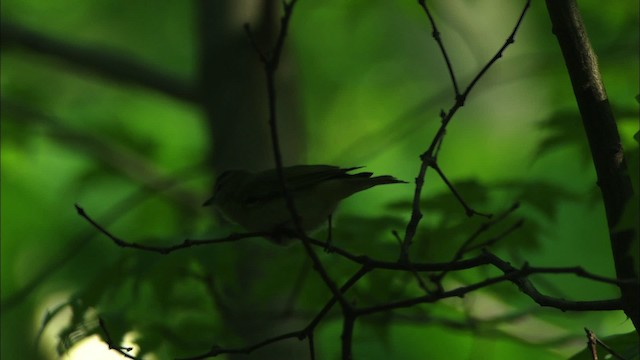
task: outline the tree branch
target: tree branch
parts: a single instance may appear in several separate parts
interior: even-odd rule
[[[565,60],[590,147],[604,204],[617,277],[621,279],[638,279],[639,274],[634,265],[632,243],[639,240],[634,229],[619,229],[618,225],[625,207],[633,197],[633,191],[624,158],[624,153],[615,121],[601,77],[595,53],[592,48],[579,10],[575,0],[547,0],[546,3],[553,27],[553,31],[556,36]],[[631,320],[640,336],[640,285],[620,284],[625,313]]]
[[[178,99],[189,102],[198,102],[198,97],[195,88],[190,82],[176,77],[117,51],[109,51],[103,48],[95,47],[86,47],[66,42],[56,39],[3,19],[0,23],[0,43],[3,48],[16,47],[57,58],[72,66],[87,70],[107,79],[142,86],[165,94]]]
[[[277,101],[275,79],[276,72],[280,64],[280,60],[284,44],[288,31],[290,22],[294,8],[298,0],[291,0],[289,1],[283,1],[284,14],[281,18],[280,23],[280,29],[274,46],[270,54],[266,54],[258,47],[248,24],[245,26],[245,30],[254,47],[263,65],[266,78],[266,85],[268,100],[268,121],[272,143],[272,148],[278,177],[287,209],[290,213],[296,236],[301,240],[307,254],[313,263],[313,267],[327,286],[336,297],[340,303],[343,309],[350,308],[349,304],[345,301],[337,286],[329,276],[316,253],[310,241],[311,239],[305,233],[301,225],[300,217],[297,211],[296,207],[285,180],[278,128],[278,122]]]
[[[436,151],[441,145],[447,126],[453,117],[464,104],[468,95],[478,82],[503,54],[506,49],[515,42],[515,35],[519,29],[526,14],[530,6],[531,0],[527,0],[519,17],[512,31],[504,43],[495,54],[476,75],[471,81],[462,94],[456,96],[456,100],[448,112],[441,111],[441,124],[430,145],[426,151],[420,155],[421,163],[419,171],[415,181],[416,185],[413,198],[413,206],[411,216],[405,230],[405,235],[401,247],[399,262],[409,262],[409,249],[416,234],[419,223],[423,216],[420,206],[420,202],[426,174],[428,168],[437,166]],[[432,16],[428,17],[432,22]],[[446,54],[443,47],[443,54]]]

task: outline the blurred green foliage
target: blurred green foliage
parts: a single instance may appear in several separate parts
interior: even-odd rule
[[[160,359],[202,353],[215,344],[227,347],[248,345],[237,316],[282,323],[273,334],[296,330],[322,307],[331,295],[311,269],[299,244],[280,249],[260,239],[184,250],[165,256],[119,248],[77,216],[72,204],[79,203],[102,224],[125,240],[160,245],[177,244],[185,238],[211,238],[236,230],[199,207],[209,194],[215,169],[205,166],[211,146],[206,123],[200,107],[146,88],[113,82],[47,56],[7,45],[3,39],[1,71],[2,130],[1,235],[2,335],[1,358],[52,358],[94,333],[104,337],[96,318],[99,313],[116,344],[128,335],[144,353]],[[517,265],[580,266],[599,275],[614,276],[604,213],[569,80],[543,4],[535,1],[513,45],[480,83],[448,129],[438,162],[470,206],[482,212],[501,213],[518,200],[522,207],[484,237],[495,236],[521,218],[525,226],[493,246],[494,250]],[[419,168],[418,155],[426,149],[439,123],[438,113],[452,104],[453,91],[426,18],[414,2],[301,0],[294,14],[286,49],[294,64],[282,71],[295,76],[297,101],[307,137],[307,163],[328,163],[344,166],[366,165],[369,170],[411,181]],[[434,359],[562,359],[584,347],[584,326],[601,335],[625,333],[633,329],[621,312],[567,314],[551,309],[539,309],[510,284],[502,284],[465,297],[362,319],[356,326],[354,357],[372,359],[422,359],[427,352]],[[2,19],[76,45],[106,48],[192,82],[198,81],[197,1],[156,2],[153,6],[133,1],[4,0],[0,3]],[[583,1],[579,2],[616,116],[638,195],[638,84],[638,3]],[[505,40],[520,10],[520,1],[433,1],[442,35],[462,85],[466,83]],[[412,185],[366,191],[345,201],[336,217],[332,241],[350,251],[384,260],[397,260],[399,246],[391,231],[402,232],[411,212]],[[425,215],[412,252],[416,261],[446,261],[485,219],[466,217],[461,206],[433,171],[428,172],[422,205]],[[347,296],[359,305],[371,305],[422,294],[411,274],[376,271],[362,280]],[[546,293],[575,300],[617,297],[615,288],[566,276],[537,276],[532,279]],[[315,340],[319,359],[338,358],[341,316],[336,310],[320,326]],[[345,282],[357,267],[333,254],[320,255],[336,284]],[[485,268],[450,274],[449,286],[470,283],[498,273]],[[637,206],[626,211],[623,226],[637,226]],[[255,20],[243,10],[238,23]],[[264,359],[271,355],[267,347],[258,353]],[[241,5],[256,8],[258,0]],[[241,272],[235,265],[248,262]],[[33,341],[44,330],[38,344]]]

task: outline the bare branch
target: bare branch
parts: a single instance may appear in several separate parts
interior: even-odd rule
[[[355,323],[357,317],[354,313],[351,312],[343,314],[343,325],[341,337],[342,351],[342,360],[352,360],[352,350],[353,334]]]
[[[431,166],[437,172],[440,177],[451,191],[458,201],[463,207],[467,216],[470,217],[476,215],[483,216],[481,217],[491,218],[493,214],[487,214],[479,212],[470,207],[458,192],[453,185],[448,179],[443,172],[437,162],[433,162]]]
[[[237,348],[226,348],[215,345],[207,352],[196,356],[177,359],[178,360],[196,360],[209,358],[224,354],[248,354],[256,350],[277,342],[288,339],[296,338],[300,340],[308,338],[312,360],[315,356],[313,336],[316,327],[334,305],[338,302],[336,296],[333,296],[310,322],[307,326],[300,330],[286,333],[273,337],[249,346]],[[340,289],[341,293],[344,293],[354,285],[365,275],[372,269],[365,267],[361,267]]]
[[[604,347],[612,356],[620,360],[626,360],[626,358],[619,354],[606,344],[597,337],[594,332],[587,328],[584,328],[585,332],[587,333],[588,343],[593,359],[596,360],[598,359],[597,352],[597,345]]]
[[[487,231],[492,227],[508,217],[512,213],[517,210],[520,206],[520,204],[516,202],[508,209],[494,219],[483,223],[478,228],[472,235],[468,237],[466,241],[463,243],[454,256],[452,260],[454,262],[462,258],[463,255],[471,251],[470,247],[473,242],[483,233]]]
[[[260,232],[237,234],[232,234],[222,238],[214,239],[200,240],[184,239],[182,243],[166,247],[127,242],[119,238],[112,234],[95,221],[86,213],[84,209],[77,204],[74,205],[78,214],[86,220],[99,231],[112,240],[117,245],[124,248],[131,248],[144,251],[159,253],[165,255],[178,250],[198,246],[231,242],[235,242],[243,239],[261,237],[268,237],[272,233]]]
[[[425,13],[428,17],[430,23],[432,27],[432,35],[434,39],[438,45],[441,51],[443,57],[446,63],[449,74],[451,79],[454,92],[454,99],[456,99],[460,96],[460,92],[458,86],[454,70],[446,50],[438,29],[437,28],[435,21],[427,5],[425,0],[418,0],[419,5],[422,7]]]
[[[110,350],[114,350],[123,356],[129,359],[136,359],[135,356],[128,354],[134,349],[130,347],[124,347],[116,345],[113,342],[103,319],[99,317],[99,324],[104,334],[106,343]]]
[[[517,269],[507,262],[502,260],[493,254],[487,253],[492,258],[491,262],[507,276],[510,281],[517,285],[520,290],[541,306],[546,306],[556,308],[563,311],[594,311],[617,310],[622,309],[622,303],[620,299],[595,301],[570,301],[547,296],[540,293],[526,276],[536,273],[535,268],[531,268],[526,266],[522,269]],[[560,269],[554,269],[559,273],[565,272]],[[574,271],[566,271],[571,272],[577,273]]]
[[[279,138],[277,117],[275,75],[280,63],[280,59],[292,14],[297,0],[290,0],[290,2],[283,1],[284,14],[281,19],[281,24],[277,39],[273,49],[271,55],[267,56],[258,48],[256,42],[252,40],[255,49],[263,63],[266,77],[266,83],[268,99],[268,120],[272,142],[272,148],[279,181],[287,207],[290,213],[293,225],[296,232],[296,236],[301,240],[306,252],[312,261],[314,268],[331,291],[337,298],[344,309],[350,305],[345,301],[336,285],[329,276],[312,246],[309,238],[301,227],[300,218],[286,183],[283,171],[283,164]],[[251,39],[253,39],[249,26],[245,26]]]
[[[124,55],[121,51],[108,50],[100,47],[85,47],[65,42],[34,31],[17,24],[12,23],[3,19],[0,26],[0,40],[3,48],[16,47],[57,58],[72,66],[92,72],[106,79],[133,84],[154,90],[187,102],[198,102],[198,96],[194,85],[189,82],[162,71],[129,56]]]
[[[468,286],[459,287],[455,289],[426,295],[410,299],[391,302],[376,306],[356,310],[357,315],[365,315],[389,311],[396,309],[415,306],[419,304],[432,303],[446,298],[457,297],[463,297],[467,294],[492,285],[503,282],[508,281],[515,283],[520,289],[537,303],[542,306],[546,306],[556,308],[563,311],[597,311],[620,310],[622,305],[619,299],[611,300],[589,301],[570,301],[551,297],[541,294],[537,290],[526,277],[532,273],[526,268],[520,270],[513,268],[509,265],[501,276],[493,277]],[[498,259],[494,265],[499,265],[508,264]]]
[[[511,33],[503,45],[494,56],[478,73],[467,87],[463,94],[457,96],[455,102],[448,112],[441,112],[442,122],[429,147],[420,157],[421,163],[419,171],[415,181],[416,185],[413,198],[413,205],[411,217],[406,227],[405,234],[399,260],[403,262],[409,261],[409,249],[414,238],[420,221],[423,217],[420,206],[421,195],[424,184],[427,169],[436,165],[435,151],[442,145],[442,140],[446,132],[447,126],[455,114],[464,104],[466,98],[475,85],[495,62],[500,58],[508,46],[514,43],[515,39],[515,35],[520,27],[523,19],[530,6],[530,0],[527,0],[523,9]]]

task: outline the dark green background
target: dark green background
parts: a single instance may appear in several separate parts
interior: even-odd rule
[[[311,270],[295,302],[293,319],[260,320],[281,311],[306,260],[300,245],[280,249],[261,240],[191,249],[164,256],[118,248],[77,216],[72,204],[77,203],[123,239],[169,245],[188,237],[205,238],[228,233],[228,227],[200,205],[208,196],[217,170],[209,164],[213,146],[204,112],[199,106],[143,87],[110,80],[55,59],[3,43],[1,71],[2,119],[2,359],[54,358],[58,333],[72,321],[68,307],[47,326],[35,355],[33,341],[47,311],[74,297],[76,314],[86,320],[102,313],[115,339],[128,331],[160,359],[204,352],[214,344],[236,347],[263,339],[265,332],[247,333],[237,312],[245,314],[247,324],[267,324],[272,334],[298,329],[331,295]],[[526,219],[525,227],[498,244],[494,250],[517,265],[580,266],[600,275],[614,276],[604,214],[568,77],[543,4],[535,1],[512,45],[481,82],[449,126],[439,163],[471,206],[480,211],[499,212],[519,200],[523,207],[508,220]],[[284,142],[297,142],[297,162],[351,166],[366,165],[368,170],[412,181],[419,167],[418,154],[426,149],[438,125],[438,112],[453,103],[447,72],[423,12],[413,1],[300,1],[293,16],[283,65],[277,77],[295,85],[280,93],[280,111],[294,113],[299,132],[283,134]],[[465,297],[357,322],[354,353],[360,359],[480,359],[562,359],[583,348],[585,325],[601,336],[630,332],[633,327],[621,312],[575,314],[540,308],[508,283]],[[63,41],[122,54],[190,82],[198,80],[198,2],[188,1],[134,1],[2,0],[2,18]],[[638,43],[638,3],[630,1],[579,1],[625,146],[629,154],[637,193],[637,145]],[[437,1],[432,6],[462,86],[495,53],[513,27],[522,3],[511,1]],[[375,188],[346,200],[336,216],[335,242],[353,252],[390,260],[397,258],[397,245],[390,230],[402,231],[410,213],[411,185]],[[423,208],[426,214],[414,248],[416,260],[446,261],[459,244],[483,219],[466,219],[462,209],[431,170],[427,178]],[[421,293],[408,276],[375,271],[350,294],[360,304],[373,304]],[[617,296],[616,289],[568,276],[533,277],[543,292],[572,299],[603,299]],[[319,359],[335,359],[339,353],[340,320],[338,311],[324,321],[315,337]],[[242,22],[256,22],[257,1],[246,1],[237,6],[233,21],[224,13],[210,21],[235,23],[240,37]],[[321,255],[336,282],[344,281],[356,268],[332,254]],[[477,331],[456,328],[470,318],[484,320],[507,314],[519,315],[517,320],[478,325]],[[239,41],[245,50],[217,54],[228,61],[258,62],[247,41]],[[449,287],[480,279],[496,272],[485,269],[452,275]],[[275,350],[265,349],[256,358],[277,358]],[[214,299],[212,287],[222,303],[238,308],[227,312]],[[257,98],[265,97],[262,80],[255,82]],[[176,186],[156,185],[159,179],[175,179]],[[267,121],[266,106],[255,112]],[[22,289],[33,285],[32,290],[16,298]],[[95,355],[71,355],[73,360]]]

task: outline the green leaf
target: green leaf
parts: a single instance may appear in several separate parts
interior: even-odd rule
[[[636,271],[640,271],[640,223],[638,219],[640,216],[640,191],[639,187],[640,183],[640,155],[637,150],[625,152],[625,157],[627,164],[627,172],[633,187],[633,195],[626,203],[620,219],[615,228],[616,231],[622,231],[632,229],[635,235],[630,248],[630,254],[634,259]]]
[[[575,200],[579,198],[578,194],[560,185],[548,181],[538,180],[526,182],[527,181],[507,181],[499,184],[495,187],[506,189],[514,189],[519,192],[514,197],[514,199],[524,204],[528,204],[549,220],[553,220],[556,216],[557,208],[559,203],[565,201]]]
[[[99,328],[98,321],[94,313],[90,312],[88,306],[82,301],[78,299],[72,299],[69,303],[72,313],[72,317],[68,325],[59,332],[59,340],[57,346],[57,351],[60,356],[66,353],[75,345],[85,339],[99,332]]]
[[[561,110],[554,113],[539,124],[539,128],[548,133],[548,134],[539,144],[534,158],[538,159],[541,155],[548,154],[553,150],[567,146],[577,146],[581,155],[581,160],[587,165],[590,159],[589,155],[590,153],[582,125],[580,114],[576,111],[567,111]]]

